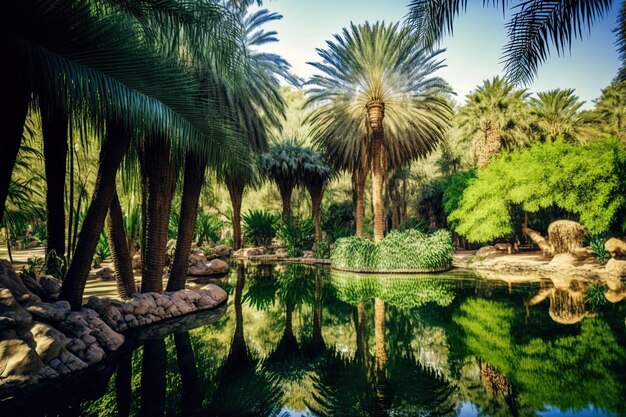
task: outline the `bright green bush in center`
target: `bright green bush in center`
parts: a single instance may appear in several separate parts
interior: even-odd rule
[[[331,262],[333,267],[339,269],[350,270],[388,271],[397,270],[432,270],[450,266],[455,248],[449,232],[444,230],[440,230],[429,235],[413,229],[400,232],[396,231],[390,232],[384,239],[377,243],[367,238],[351,237],[338,239],[331,253]]]

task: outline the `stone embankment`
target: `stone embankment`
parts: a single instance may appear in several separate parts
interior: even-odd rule
[[[101,361],[107,354],[118,350],[125,340],[123,333],[133,329],[191,313],[211,309],[223,304],[227,297],[225,291],[212,283],[197,290],[184,290],[173,292],[136,294],[129,300],[124,301],[113,299],[91,297],[83,308],[78,311],[71,311],[69,303],[57,300],[61,282],[53,277],[45,276],[38,281],[25,274],[17,274],[9,262],[0,259],[0,398],[15,394],[16,390],[47,380],[52,380],[86,368]]]

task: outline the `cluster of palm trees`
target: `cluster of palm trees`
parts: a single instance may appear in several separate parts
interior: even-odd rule
[[[219,1],[142,0],[34,1],[10,1],[1,19],[2,48],[7,64],[2,66],[3,111],[8,122],[1,125],[3,150],[0,165],[0,219],[3,213],[28,114],[37,112],[41,117],[46,181],[47,249],[63,255],[66,248],[66,166],[69,139],[78,131],[87,133],[80,138],[92,147],[100,148],[94,190],[60,294],[75,308],[81,307],[84,288],[98,240],[109,212],[113,254],[118,263],[117,274],[127,292],[134,291],[132,269],[122,266],[130,260],[122,219],[116,179],[139,182],[142,196],[142,291],[161,291],[168,223],[175,187],[182,181],[182,199],[178,241],[168,290],[184,287],[187,262],[201,187],[208,167],[219,173],[245,171],[248,154],[266,146],[267,126],[279,126],[285,105],[279,93],[279,77],[291,79],[288,63],[278,56],[257,51],[257,47],[276,40],[275,33],[264,31],[261,25],[281,17],[265,10],[247,13],[253,1]],[[184,168],[184,178],[178,179],[178,171]]]

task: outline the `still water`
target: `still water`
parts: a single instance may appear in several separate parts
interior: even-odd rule
[[[467,272],[413,276],[381,276],[335,273],[322,266],[250,264],[237,266],[221,283],[229,293],[229,307],[217,322],[136,343],[79,384],[67,388],[71,395],[53,394],[35,413],[86,416],[196,416],[622,416],[626,416],[626,361],[625,290],[610,290],[604,285],[575,281],[538,279],[524,283],[480,279]]]

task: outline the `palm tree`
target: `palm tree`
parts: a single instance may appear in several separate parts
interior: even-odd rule
[[[117,192],[115,192],[111,202],[109,214],[107,234],[110,244],[111,254],[114,261],[118,295],[124,299],[130,299],[133,293],[137,292],[132,268],[131,257],[124,227],[124,220],[120,202]]]
[[[535,118],[534,122],[541,133],[542,137],[553,142],[557,137],[562,136],[567,140],[579,140],[584,128],[589,124],[590,119],[586,117],[579,111],[584,102],[579,100],[579,97],[575,95],[573,89],[556,89],[537,93],[537,97],[530,98],[530,114]]]
[[[626,81],[622,81],[614,83],[602,90],[602,94],[595,104],[596,104],[594,111],[602,121],[600,128],[607,133],[613,135],[622,141],[626,141]]]
[[[528,94],[524,89],[516,89],[504,79],[496,76],[491,80],[485,80],[482,85],[466,96],[466,102],[459,112],[459,122],[463,127],[466,137],[473,137],[475,162],[477,167],[482,168],[488,165],[491,160],[497,155],[502,147],[513,147],[525,141],[527,137],[524,133],[524,125],[528,119],[527,115],[528,107],[526,101]]]
[[[307,104],[318,104],[309,120],[313,126],[314,141],[327,150],[326,144],[344,141],[343,150],[335,153],[343,162],[348,155],[368,155],[360,161],[370,161],[372,176],[372,195],[374,210],[374,238],[379,241],[384,235],[383,179],[387,171],[429,154],[437,145],[448,126],[452,111],[444,95],[449,92],[447,83],[432,74],[443,65],[436,59],[440,51],[432,53],[416,46],[415,40],[408,29],[397,24],[367,23],[359,26],[353,24],[348,28],[344,28],[341,35],[335,35],[335,40],[327,42],[327,49],[317,51],[323,62],[311,64],[324,74],[313,76],[308,83],[312,88],[308,91],[309,97]]]
[[[319,242],[322,238],[321,219],[321,205],[323,194],[327,185],[335,177],[335,172],[326,162],[322,154],[310,148],[303,148],[303,163],[302,182],[307,189],[310,195],[312,204],[312,215],[315,226],[315,242]]]
[[[585,30],[589,31],[595,23],[609,14],[614,3],[613,0],[558,1],[530,0],[522,2],[510,0],[483,0],[483,6],[491,5],[505,9],[510,8],[512,15],[510,21],[506,23],[509,39],[503,50],[503,56],[507,78],[513,83],[530,83],[536,74],[539,66],[545,61],[554,48],[560,56],[565,53],[571,46],[573,39],[583,39]],[[452,34],[454,19],[467,9],[468,0],[411,0],[409,7],[408,22],[423,45],[431,47],[440,41],[444,34]],[[626,19],[626,3],[622,3],[622,12],[618,21],[618,38],[617,44],[624,62],[626,42],[626,31],[619,29],[624,27]]]

